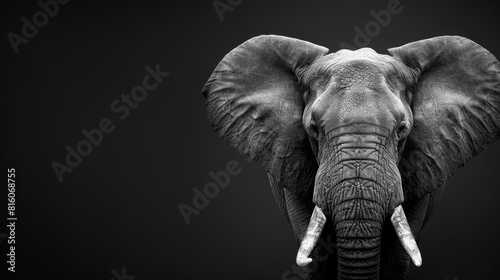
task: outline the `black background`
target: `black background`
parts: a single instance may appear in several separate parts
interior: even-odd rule
[[[118,4],[87,1],[73,1],[60,7],[59,12],[15,53],[7,37],[8,32],[21,33],[23,15],[30,19],[41,7],[34,1],[10,1],[2,4],[1,78],[2,82],[2,156],[4,168],[15,167],[17,179],[16,275],[56,279],[113,279],[112,269],[120,272],[122,267],[137,280],[148,279],[279,279],[294,263],[297,246],[290,228],[276,206],[264,170],[254,162],[250,162],[217,136],[206,120],[204,100],[201,89],[220,59],[233,48],[251,37],[262,34],[276,34],[303,39],[336,50],[341,42],[353,44],[355,25],[363,29],[373,18],[369,11],[386,9],[388,1],[244,1],[220,20],[211,1],[161,2],[122,1]],[[471,161],[449,181],[437,211],[422,233],[420,244],[424,266],[411,269],[410,279],[498,279],[499,218],[499,172],[500,141]],[[495,2],[477,1],[401,1],[403,12],[392,16],[390,23],[371,39],[369,46],[382,53],[388,48],[439,35],[460,35],[472,39],[499,57],[498,17]],[[84,138],[80,130],[97,128],[100,119],[111,118],[116,127],[71,174],[65,173],[61,184],[50,166],[53,161],[64,163],[66,145],[73,147]],[[186,225],[178,209],[180,203],[192,204],[193,188],[201,189],[212,180],[207,173],[223,170],[231,159],[237,161],[242,169],[240,174],[232,177],[229,185]],[[147,64],[154,68],[156,64],[171,75],[123,120],[110,110],[110,103],[142,82]],[[0,245],[1,271],[6,272],[7,241],[2,238]],[[7,191],[5,187],[0,201],[6,215]],[[0,233],[7,233],[6,220],[2,218]]]

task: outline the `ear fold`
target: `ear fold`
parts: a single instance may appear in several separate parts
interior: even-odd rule
[[[481,46],[466,38],[454,36],[442,36],[416,42],[388,50],[391,54],[400,59],[413,70],[418,79],[412,90],[411,106],[414,117],[413,129],[408,139],[400,164],[400,169],[404,184],[412,191],[413,199],[417,199],[428,193],[432,193],[431,205],[436,203],[446,180],[469,160],[480,152],[489,144],[500,138],[500,64],[494,56]]]
[[[315,60],[327,53],[328,49],[305,41],[274,35],[267,35],[253,38],[240,45],[225,56],[216,68],[203,89],[203,93],[207,99],[207,111],[209,121],[220,136],[261,164],[271,176],[276,187],[284,187],[295,193],[306,191],[313,182],[317,166],[302,125],[303,97],[296,74]]]

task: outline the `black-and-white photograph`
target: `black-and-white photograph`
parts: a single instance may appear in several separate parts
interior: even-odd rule
[[[1,279],[96,279],[129,280],[173,279],[304,280],[308,279],[437,280],[498,279],[499,275],[500,198],[500,47],[498,11],[494,2],[421,1],[417,0],[351,1],[340,0],[282,1],[212,0],[195,2],[38,0],[7,2],[2,9],[2,157],[7,181],[1,193],[0,259]]]

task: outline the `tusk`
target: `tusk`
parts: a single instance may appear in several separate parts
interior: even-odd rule
[[[324,226],[326,222],[326,218],[322,210],[316,205],[311,216],[306,232],[302,241],[296,257],[296,262],[298,266],[305,266],[309,264],[312,260],[309,256],[318,241]]]
[[[394,227],[400,241],[406,251],[410,256],[415,266],[420,267],[422,263],[422,258],[419,249],[411,231],[409,224],[406,218],[405,214],[401,205],[395,208],[395,210],[391,218],[391,221]]]

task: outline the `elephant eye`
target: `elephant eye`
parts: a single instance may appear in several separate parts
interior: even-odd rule
[[[330,77],[325,75],[321,75],[323,76],[319,76],[313,80],[312,87],[312,88],[316,90],[324,88],[329,83]]]
[[[309,123],[309,135],[313,137],[313,138],[317,140],[318,139],[319,131],[318,129],[315,121],[311,119]]]
[[[399,140],[405,135],[408,129],[408,124],[404,121],[402,121],[396,132],[397,138]]]
[[[329,80],[329,77],[327,76],[323,76],[322,78],[318,79],[318,85],[324,86],[324,85],[328,84]]]

